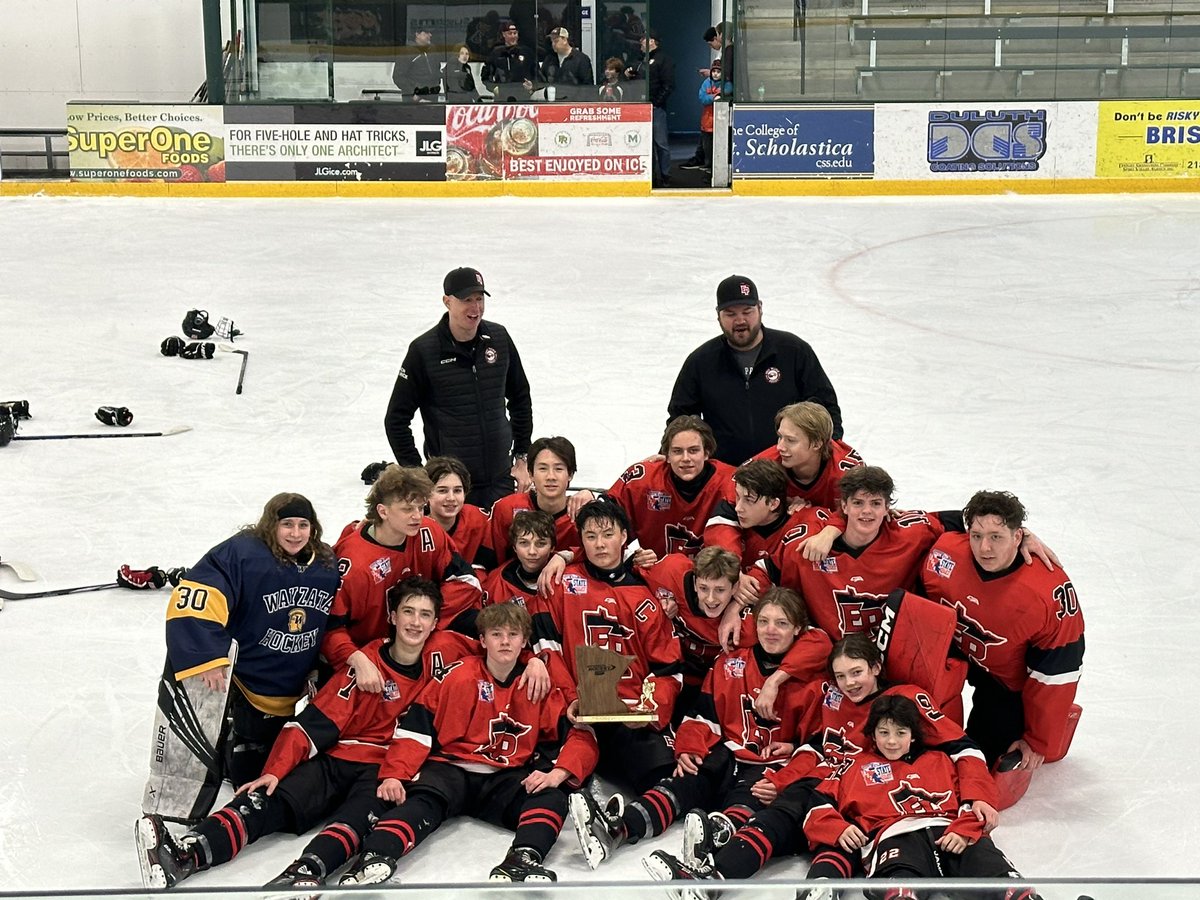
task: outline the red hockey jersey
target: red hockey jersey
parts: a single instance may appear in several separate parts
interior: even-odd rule
[[[648,585],[625,567],[605,573],[585,561],[568,565],[552,595],[540,604],[534,618],[536,650],[550,654],[548,664],[557,682],[561,671],[570,684],[577,684],[575,647],[581,645],[595,646],[633,657],[634,661],[618,685],[618,695],[631,706],[641,698],[643,680],[650,679],[655,685],[653,701],[657,708],[659,730],[667,727],[682,681],[682,657],[679,642],[674,636],[671,624]]]
[[[513,602],[525,607],[532,615],[536,607],[537,595],[536,576],[534,576],[532,587],[528,587],[519,574],[521,570],[520,560],[513,559],[489,573],[483,583],[483,602],[485,606]]]
[[[539,748],[553,766],[569,771],[571,784],[578,787],[591,774],[599,755],[594,734],[589,728],[571,726],[566,717],[567,700],[557,687],[538,705],[528,700],[526,689],[515,686],[525,667],[518,665],[504,682],[490,673],[483,657],[473,657],[440,681],[431,682],[402,720],[380,771],[380,779],[390,778],[411,781],[427,759],[456,764],[471,771],[484,773],[523,767],[531,762]]]
[[[816,477],[809,483],[800,482],[788,471],[787,499],[800,498],[814,506],[832,509],[839,509],[840,493],[838,486],[843,475],[852,468],[864,464],[858,452],[842,441],[834,439],[832,443],[830,459],[824,460]],[[757,454],[753,459],[766,459],[783,465],[778,448],[773,446]]]
[[[334,547],[342,574],[341,586],[333,601],[328,628],[320,650],[335,669],[341,668],[352,653],[374,640],[388,636],[386,591],[405,577],[420,576],[441,583],[443,605],[438,624],[445,629],[460,612],[481,606],[481,586],[472,568],[458,555],[445,531],[431,518],[424,517],[418,534],[397,547],[384,546],[367,536],[368,523],[354,522],[346,526]]]
[[[784,768],[766,776],[778,789],[806,777],[824,778],[837,775],[847,769],[853,759],[871,745],[864,731],[872,702],[882,695],[900,695],[912,700],[922,712],[926,746],[943,750],[955,761],[963,787],[964,797],[969,800],[982,800],[995,806],[998,801],[995,785],[987,768],[983,753],[961,728],[935,705],[926,691],[913,685],[892,685],[856,704],[828,683],[813,681],[806,685],[802,706],[811,715],[802,725],[802,733],[808,735]]]
[[[679,726],[675,739],[675,755],[690,753],[705,756],[720,740],[742,762],[755,764],[784,763],[790,754],[767,753],[768,748],[775,743],[791,744],[807,715],[801,704],[808,698],[802,682],[790,680],[780,689],[775,706],[777,722],[762,718],[754,710],[754,703],[767,677],[774,672],[779,662],[756,645],[720,655],[706,677],[694,710]]]
[[[819,562],[810,562],[791,544],[781,544],[770,557],[759,560],[751,571],[764,589],[772,582],[798,591],[804,599],[811,621],[836,639],[850,633],[876,630],[883,618],[883,605],[892,589],[912,590],[916,586],[921,566],[928,551],[944,530],[939,519],[919,510],[886,519],[873,543],[854,551],[838,539],[827,557]]]
[[[440,681],[461,664],[464,658],[477,656],[480,644],[454,632],[435,632],[427,640],[417,663],[407,667],[398,663],[388,653],[388,642],[381,640],[370,643],[363,650],[385,679],[382,693],[358,690],[354,667],[344,668],[330,680],[295,719],[287,722],[272,748],[263,772],[282,779],[300,763],[322,752],[347,761],[380,764],[401,717],[421,691],[431,680]]]
[[[875,849],[883,839],[929,827],[942,826],[973,841],[983,836],[983,825],[968,808],[960,809],[960,785],[955,765],[945,753],[929,749],[913,760],[888,760],[870,749],[860,754],[840,775],[823,781],[818,791],[824,802],[810,811],[803,824],[805,834],[812,843],[832,845],[852,821],[872,839],[861,851],[868,876],[875,871]]]
[[[744,569],[748,569],[760,559],[771,557],[782,547],[792,545],[821,532],[832,521],[829,511],[815,507],[806,507],[789,516],[782,516],[775,521],[754,528],[744,529],[739,526],[734,505],[726,500],[716,506],[705,528],[703,539],[706,546],[715,545],[731,551],[740,557]]]
[[[676,480],[666,460],[635,463],[627,469],[607,492],[607,496],[623,508],[630,522],[630,540],[636,539],[642,548],[653,550],[660,560],[672,553],[684,553],[692,557],[702,546],[701,535],[717,503],[724,499],[732,504],[735,498],[732,476],[734,468],[726,463],[711,459],[694,481],[688,483]]]
[[[514,557],[509,542],[509,529],[516,515],[524,511],[538,510],[533,489],[525,492],[511,494],[496,501],[491,508],[491,545],[495,553],[497,564],[501,564]],[[566,549],[580,545],[580,539],[573,520],[565,510],[552,515],[555,524],[556,538],[555,549]]]
[[[448,532],[454,543],[460,556],[474,567],[490,571],[496,564],[496,556],[491,544],[491,522],[487,514],[480,508],[472,504],[464,504],[453,526]]]
[[[958,618],[957,645],[966,657],[989,672],[1005,687],[1022,694],[1025,717],[1025,739],[1031,748],[1053,761],[1065,753],[1068,712],[1074,701],[1084,653],[1084,621],[1074,586],[1063,570],[1050,571],[1040,564],[1026,566],[1020,557],[1004,573],[986,573],[975,564],[967,534],[944,534],[927,555],[922,575],[926,595],[954,609]]]

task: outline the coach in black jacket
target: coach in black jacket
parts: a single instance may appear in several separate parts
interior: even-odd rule
[[[713,457],[736,466],[776,443],[774,419],[780,408],[795,402],[811,400],[827,408],[833,421],[835,439],[842,436],[841,416],[836,394],[812,347],[794,334],[761,326],[761,304],[755,284],[745,276],[734,275],[721,281],[717,289],[717,312],[723,334],[701,345],[687,357],[677,379],[668,405],[669,419],[682,415],[700,415],[712,428],[718,444]]]
[[[435,327],[412,341],[400,370],[385,417],[385,430],[396,460],[402,465],[421,465],[410,424],[417,409],[422,416],[425,456],[446,455],[458,457],[470,472],[472,487],[466,501],[485,508],[514,490],[514,477],[522,490],[529,478],[524,458],[532,437],[532,412],[529,384],[516,348],[504,326],[483,319],[486,291],[481,273],[466,267],[453,270],[445,276],[443,302],[448,311]]]

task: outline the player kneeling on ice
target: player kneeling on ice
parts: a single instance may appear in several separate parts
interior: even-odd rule
[[[803,825],[806,836],[815,844],[836,844],[848,852],[860,852],[867,877],[890,879],[950,877],[955,878],[1020,879],[1020,875],[984,831],[984,824],[962,800],[956,766],[944,752],[927,749],[923,737],[923,716],[911,699],[897,695],[884,695],[873,703],[865,726],[871,745],[841,774],[825,779],[816,792],[823,802],[813,809]],[[1038,896],[1033,888],[1025,886],[977,894],[989,900],[1032,900]],[[866,891],[868,898],[916,898],[915,891],[895,887],[886,891]]]
[[[150,775],[142,801],[142,812],[193,821],[210,812],[223,777],[237,787],[258,777],[274,741],[306,691],[340,579],[332,549],[321,541],[321,526],[310,501],[298,493],[281,493],[268,500],[258,522],[209,550],[174,588],[166,612],[167,661],[159,686]]]
[[[387,593],[391,638],[370,643],[363,651],[383,680],[382,691],[362,690],[354,666],[341,670],[294,720],[287,723],[273,747],[261,776],[245,785],[227,805],[175,840],[157,815],[143,816],[136,831],[144,884],[148,887],[171,887],[192,874],[229,861],[246,846],[264,836],[282,831],[301,835],[323,819],[329,822],[305,847],[300,857],[267,886],[317,886],[356,852],[370,826],[392,804],[377,796],[378,772],[399,718],[427,683],[444,677],[464,657],[478,653],[477,643],[453,632],[434,631],[443,603],[437,584],[414,576],[392,587]]]
[[[393,805],[366,838],[362,857],[341,879],[342,886],[382,883],[394,876],[398,859],[411,851],[449,818],[467,815],[516,832],[507,857],[490,871],[490,879],[498,881],[556,881],[556,875],[542,864],[560,832],[568,805],[561,784],[577,786],[592,773],[598,755],[592,731],[571,725],[566,716],[567,701],[557,686],[541,703],[533,703],[516,683],[524,668],[518,659],[532,632],[529,612],[515,603],[485,607],[476,619],[486,657],[465,660],[441,681],[430,684],[405,715],[380,771],[379,796]]]

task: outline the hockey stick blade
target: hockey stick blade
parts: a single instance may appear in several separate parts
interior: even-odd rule
[[[65,440],[76,439],[101,439],[124,438],[160,437],[169,436],[191,431],[192,426],[176,426],[162,431],[148,432],[85,433],[75,434],[47,435],[20,435],[14,436],[13,441]]]
[[[0,566],[7,566],[12,570],[19,580],[27,582],[37,580],[37,574],[33,568],[27,564],[19,561],[0,559]]]
[[[116,581],[108,583],[36,592],[21,593],[0,589],[0,599],[9,600],[15,600],[32,599],[55,596],[61,596],[79,593],[102,591],[120,587]]]

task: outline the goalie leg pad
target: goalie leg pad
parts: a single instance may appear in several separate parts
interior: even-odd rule
[[[158,700],[154,721],[149,776],[145,787],[142,804],[143,812],[181,821],[191,821],[204,817],[211,809],[216,799],[223,775],[223,746],[227,737],[226,710],[231,677],[226,679],[226,690],[214,692],[205,687],[197,675],[177,682],[168,659],[159,683]],[[229,654],[231,664],[236,660],[237,644],[233,642]]]

